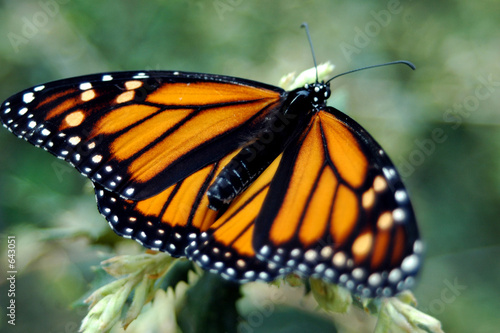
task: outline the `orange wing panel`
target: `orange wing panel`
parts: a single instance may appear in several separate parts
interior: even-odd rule
[[[120,106],[101,118],[94,128],[94,133],[108,134],[115,133],[126,128],[137,124],[159,111],[160,108],[156,106],[143,105],[139,104]],[[170,114],[174,122],[179,121],[177,118],[183,115],[181,114],[176,114],[173,109]],[[186,110],[181,110],[185,113],[189,112]]]
[[[45,120],[51,119],[65,112],[70,108],[75,106],[75,102],[76,98],[69,98],[64,100],[55,107],[51,109],[46,115]],[[75,89],[69,89],[49,96],[38,105],[39,108],[44,106],[60,98],[62,98],[75,92]]]
[[[208,199],[204,192],[222,169],[231,159],[238,152],[233,152],[218,163],[212,164],[196,172],[179,183],[173,185],[156,195],[147,199],[136,202],[135,210],[142,215],[154,217],[171,226],[186,226],[188,223],[201,231],[205,230],[216,220],[217,212],[208,208]]]
[[[248,86],[222,83],[204,82],[192,82],[188,83],[173,83],[165,85],[147,96],[146,102],[155,103],[166,105],[205,105],[233,102],[263,100],[275,100],[279,99],[279,93],[264,89]]]
[[[329,151],[324,153],[329,154],[342,179],[353,187],[359,187],[365,179],[368,166],[368,162],[366,157],[360,148],[358,142],[349,129],[331,114],[321,111],[318,115],[322,124],[326,129],[324,133]]]
[[[357,221],[359,208],[358,205],[358,200],[354,192],[344,185],[338,187],[333,208],[332,221],[331,219],[330,230],[331,234],[335,242],[335,246],[340,246],[345,243],[353,231]]]
[[[310,246],[323,236],[329,223],[331,216],[331,205],[334,200],[335,193],[332,190],[338,182],[338,181],[330,168],[324,168],[319,179],[318,178],[317,186],[311,193],[311,198],[309,203],[306,207],[306,212],[304,216],[302,224],[299,231],[299,238],[301,242],[307,246]]]
[[[208,112],[203,112],[183,123],[177,122],[172,125],[179,125],[176,130],[142,154],[132,162],[129,168],[129,172],[136,181],[145,182],[156,176],[162,170],[187,152],[218,136],[223,134],[242,124],[255,115],[255,111],[266,107],[266,102],[255,102],[255,103],[212,109]],[[152,140],[161,136],[171,124],[169,112],[157,116],[134,129],[134,133],[124,135],[119,139],[135,143],[134,152],[141,150]],[[134,140],[136,130],[143,138],[139,137]],[[117,150],[117,156],[121,158],[121,151]],[[125,152],[126,156],[130,155]]]
[[[322,112],[316,115],[313,119],[308,133],[301,144],[300,150],[294,163],[286,194],[282,204],[270,230],[269,237],[276,246],[289,242],[299,231],[299,238],[305,247],[311,246],[325,236],[326,229],[330,224],[331,235],[337,244],[342,244],[353,230],[357,221],[358,213],[358,203],[356,194],[348,187],[339,183],[344,182],[358,186],[365,180],[367,168],[367,161],[351,133],[337,120],[329,115]],[[332,161],[335,166],[335,171],[328,165],[328,161]],[[349,161],[348,165],[344,165],[345,161]],[[342,177],[339,181],[337,174]]]
[[[376,237],[374,245],[373,253],[371,261],[371,266],[375,268],[380,267],[384,261],[389,250],[390,242],[390,232],[386,230],[382,230],[384,231],[379,231]]]

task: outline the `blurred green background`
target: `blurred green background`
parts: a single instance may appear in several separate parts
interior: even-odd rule
[[[477,2],[469,1],[268,1],[229,0],[201,1],[141,1],[1,0],[0,8],[0,99],[4,100],[20,90],[49,81],[88,73],[138,69],[164,69],[226,74],[277,84],[282,75],[312,67],[312,61],[305,33],[299,26],[304,20],[309,23],[318,62],[329,60],[336,65],[336,73],[368,65],[400,59],[410,60],[418,67],[415,72],[401,66],[381,68],[346,76],[332,82],[331,104],[342,109],[368,130],[386,150],[402,173],[411,196],[427,251],[422,273],[415,291],[420,309],[441,320],[445,332],[498,332],[500,301],[500,75],[499,2],[494,0]],[[76,332],[85,309],[71,309],[70,305],[86,293],[94,276],[91,267],[110,255],[135,245],[114,235],[97,211],[90,183],[64,163],[16,138],[3,128],[0,133],[0,249],[2,268],[0,284],[1,303],[0,330],[14,329],[6,323],[5,311],[7,290],[5,272],[7,235],[16,235],[18,271],[16,289],[17,318],[15,332]]]

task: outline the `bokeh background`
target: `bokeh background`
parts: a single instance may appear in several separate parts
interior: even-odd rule
[[[331,104],[342,109],[368,130],[386,150],[402,173],[413,202],[427,251],[426,258],[415,293],[421,310],[441,320],[446,332],[497,332],[500,324],[500,157],[500,41],[498,17],[500,2],[455,0],[441,1],[297,1],[230,0],[152,1],[0,0],[0,99],[4,100],[20,90],[52,80],[97,72],[139,69],[163,69],[225,74],[276,84],[282,75],[311,67],[312,61],[308,44],[300,23],[309,22],[318,62],[329,60],[336,65],[336,73],[368,65],[400,59],[411,60],[418,68],[414,72],[403,66],[384,67],[343,77],[333,82]],[[64,163],[16,138],[3,128],[0,132],[0,295],[1,302],[0,331],[5,332],[76,332],[86,309],[69,307],[87,292],[94,275],[92,268],[102,259],[136,245],[113,234],[97,211],[90,183]],[[6,323],[6,239],[13,234],[17,239],[16,329]],[[265,332],[264,328],[256,327],[254,332]]]

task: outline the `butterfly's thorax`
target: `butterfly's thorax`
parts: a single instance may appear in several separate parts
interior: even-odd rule
[[[246,189],[250,183],[264,171],[283,151],[288,144],[308,126],[312,117],[319,107],[324,105],[326,100],[330,95],[330,89],[328,85],[321,83],[313,83],[289,92],[282,106],[269,116],[264,127],[256,133],[253,139],[241,149],[237,155],[223,169],[207,192],[211,209],[218,210],[229,204],[235,197]]]

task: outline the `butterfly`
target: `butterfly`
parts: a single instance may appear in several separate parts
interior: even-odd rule
[[[355,120],[325,103],[331,94],[328,82],[313,82],[291,91],[246,79],[219,75],[171,71],[129,71],[88,75],[52,82],[27,89],[6,100],[0,107],[0,119],[5,127],[19,137],[68,162],[93,182],[99,211],[118,235],[136,240],[147,248],[166,252],[175,257],[187,257],[203,268],[234,281],[269,281],[290,273],[315,277],[344,286],[353,292],[365,296],[388,296],[412,286],[421,262],[422,244],[408,194],[393,164],[378,143]]]

